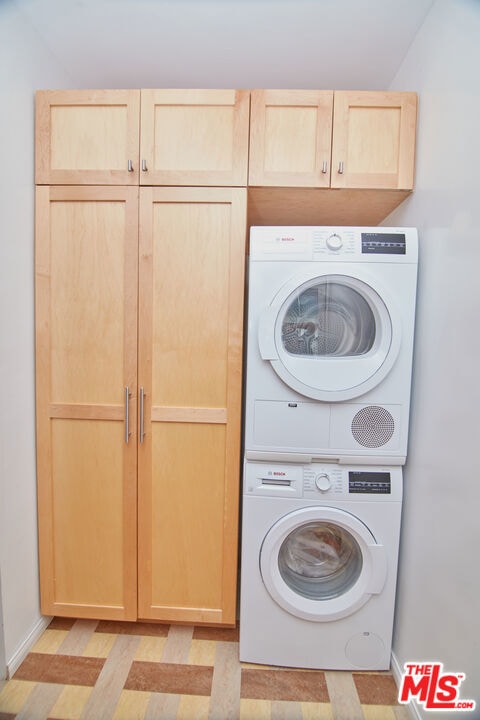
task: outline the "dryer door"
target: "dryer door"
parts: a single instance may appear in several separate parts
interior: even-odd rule
[[[333,272],[330,265],[327,272],[292,279],[281,289],[261,318],[259,326],[259,347],[262,358],[270,361],[274,370],[291,388],[308,397],[328,401],[341,401],[359,396],[378,384],[388,373],[396,359],[400,345],[401,325],[393,303],[384,289],[380,291],[368,276],[347,274],[343,272]]]
[[[273,599],[288,612],[300,618],[316,621],[331,621],[348,616],[364,605],[372,595],[380,593],[385,583],[387,568],[385,548],[377,543],[371,532],[355,515],[336,508],[322,507],[310,507],[291,512],[275,523],[264,538],[260,553],[260,568],[264,584]]]

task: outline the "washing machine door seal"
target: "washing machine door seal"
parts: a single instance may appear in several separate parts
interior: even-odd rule
[[[377,543],[373,535],[364,523],[353,514],[337,508],[317,506],[299,509],[282,517],[270,528],[263,541],[260,551],[260,571],[265,587],[275,602],[286,611],[300,618],[318,622],[328,622],[348,616],[360,608],[374,595],[382,591],[387,573],[387,556],[384,546]]]
[[[324,272],[313,271],[293,278],[281,288],[260,318],[258,339],[261,358],[269,361],[280,378],[293,389],[305,396],[325,401],[343,401],[363,394],[381,382],[391,369],[398,355],[401,339],[401,322],[394,303],[386,289],[380,287],[367,273],[357,270],[355,274],[346,272],[340,267],[330,265]]]

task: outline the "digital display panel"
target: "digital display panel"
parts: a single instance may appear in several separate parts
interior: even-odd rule
[[[349,471],[349,493],[374,494],[391,494],[391,477],[389,472],[363,471]]]
[[[361,233],[362,249],[362,254],[369,254],[406,255],[406,237],[404,233],[383,233]]]

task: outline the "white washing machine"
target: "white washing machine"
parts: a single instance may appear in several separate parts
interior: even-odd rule
[[[390,668],[390,662],[402,501],[402,469],[398,466],[363,466],[313,463],[305,465],[246,461],[244,477],[240,636],[240,661],[305,668],[357,670],[361,669],[380,670]]]
[[[246,400],[245,411],[245,447],[247,460],[309,461],[327,459],[333,462],[403,464],[406,458],[407,446],[417,270],[417,231],[413,228],[305,227],[252,227],[250,241]]]

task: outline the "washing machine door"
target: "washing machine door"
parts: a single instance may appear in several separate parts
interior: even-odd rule
[[[366,603],[372,595],[380,593],[384,585],[387,573],[386,549],[376,542],[374,537],[365,524],[352,514],[336,508],[322,507],[310,507],[291,512],[276,522],[265,536],[260,553],[260,566],[263,582],[270,595],[283,609],[300,618],[319,622],[336,620],[352,614]]]
[[[354,274],[344,272],[342,267],[329,266],[324,272],[305,275],[293,278],[282,287],[261,317],[259,325],[259,347],[262,358],[269,361],[275,371],[291,388],[308,397],[328,401],[342,401],[356,397],[375,387],[388,373],[396,360],[400,346],[401,324],[395,305],[388,292],[359,268]]]

